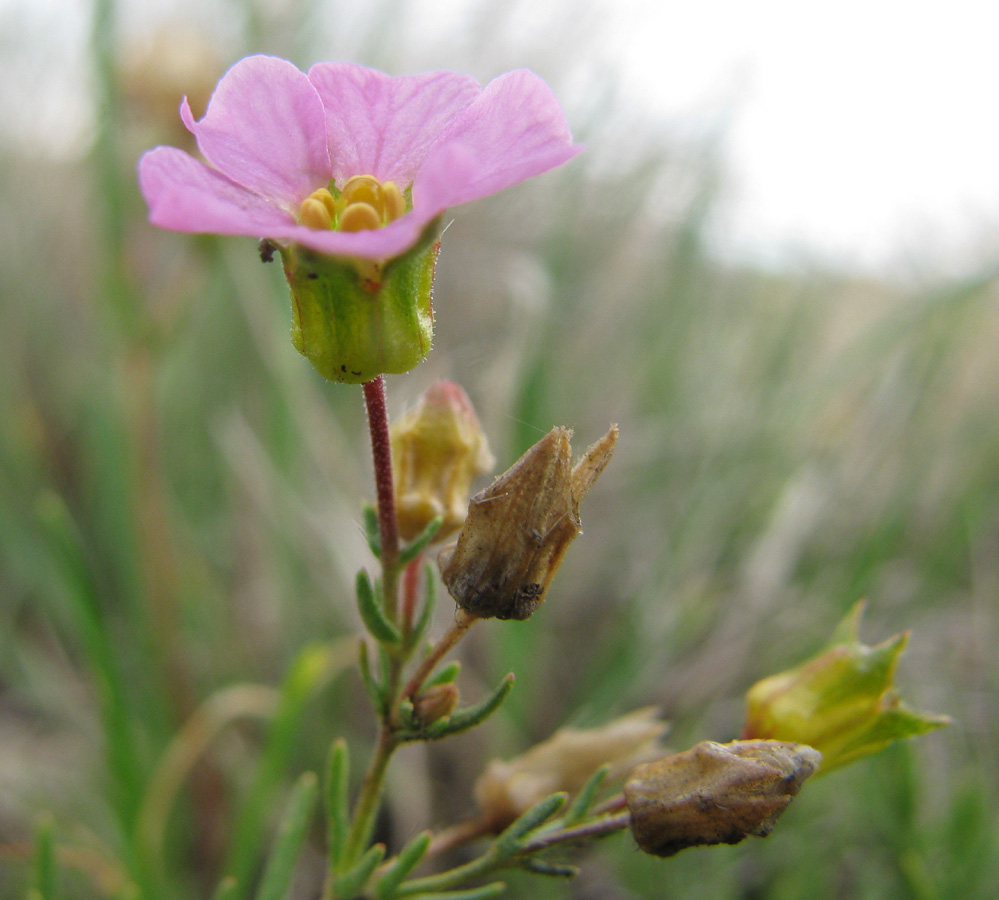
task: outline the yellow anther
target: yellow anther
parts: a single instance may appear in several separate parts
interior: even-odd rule
[[[300,219],[302,224],[312,229],[322,230],[332,228],[333,218],[329,209],[320,199],[311,196],[302,202],[300,209]]]
[[[354,202],[346,206],[340,216],[339,224],[340,230],[348,232],[377,229],[382,223],[381,219],[376,208],[366,202]]]
[[[381,185],[383,209],[382,207],[383,218],[386,223],[393,221],[403,215],[406,210],[405,198],[397,185],[392,181],[387,181]]]
[[[343,187],[342,198],[349,204],[356,202],[361,202],[369,204],[377,210],[381,205],[381,184],[374,176],[368,175],[352,176]]]
[[[332,219],[336,217],[336,202],[331,192],[325,188],[320,188],[310,194],[310,198],[320,201],[326,207]]]

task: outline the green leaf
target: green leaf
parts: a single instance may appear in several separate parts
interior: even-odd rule
[[[342,737],[332,743],[328,759],[327,768],[325,803],[327,823],[327,857],[331,869],[337,872],[342,861],[349,829],[349,753],[346,742]]]
[[[573,799],[565,815],[564,827],[568,828],[580,822],[585,818],[610,770],[609,765],[604,765],[594,771]]]
[[[422,690],[438,685],[448,683],[455,681],[461,669],[461,664],[459,660],[454,660],[439,670],[437,674],[428,679],[424,684]]]
[[[375,558],[379,559],[381,555],[381,546],[380,527],[377,509],[372,504],[365,504],[363,508],[363,516],[365,536],[370,550]]]
[[[417,646],[423,639],[430,625],[436,605],[439,593],[434,567],[429,564],[425,567],[425,580],[424,603],[419,617],[409,638],[409,647]]]
[[[514,682],[514,676],[511,672],[500,683],[491,695],[479,704],[457,710],[449,716],[436,721],[424,729],[416,731],[400,732],[399,737],[402,741],[425,740],[437,740],[469,729],[481,723],[497,710],[511,690]]]
[[[514,854],[520,849],[523,838],[543,824],[565,806],[567,799],[567,793],[557,793],[549,796],[536,804],[525,812],[501,833],[494,846],[498,858],[506,858]]]
[[[379,843],[372,846],[363,854],[354,867],[334,880],[334,895],[338,897],[353,898],[363,893],[365,886],[375,870],[381,863],[385,855],[386,849],[384,844]]]
[[[56,900],[60,895],[58,887],[59,882],[53,829],[54,825],[51,815],[45,813],[39,819],[36,827],[31,890],[34,896],[41,900]]]
[[[399,557],[399,565],[406,565],[422,553],[425,548],[433,541],[444,521],[443,516],[438,516],[429,522],[420,534],[410,543],[400,550]]]
[[[526,858],[521,867],[532,873],[551,877],[566,878],[572,878],[579,874],[579,868],[571,865],[553,863],[543,860],[535,858]]]
[[[384,688],[378,681],[371,668],[370,658],[366,641],[362,640],[360,643],[358,660],[361,677],[367,693],[375,709],[380,712],[386,707],[387,701]]]
[[[307,834],[310,821],[315,808],[318,794],[318,781],[314,773],[306,772],[299,779],[292,791],[284,817],[279,827],[275,844],[256,895],[256,900],[280,900],[287,893],[294,871],[294,867]]]
[[[423,893],[412,895],[405,895],[415,900],[489,900],[502,894],[506,889],[506,884],[502,882],[495,882],[481,887],[464,890]]]
[[[239,894],[239,885],[237,879],[232,876],[226,876],[219,884],[213,896],[213,900],[238,900]]]
[[[424,831],[407,843],[384,875],[376,884],[374,893],[377,900],[389,900],[394,894],[396,889],[422,859],[430,844],[432,835],[430,831]]]
[[[386,616],[379,598],[380,591],[376,591],[366,571],[362,569],[358,573],[356,579],[356,590],[359,612],[367,630],[378,642],[395,644],[401,642],[401,634],[397,628]]]

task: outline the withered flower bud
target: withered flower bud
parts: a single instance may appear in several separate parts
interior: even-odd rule
[[[420,724],[425,726],[437,721],[451,714],[457,706],[460,698],[459,689],[452,681],[432,686],[420,694],[414,702],[414,716]]]
[[[735,741],[725,745],[705,741],[688,750],[635,768],[625,783],[624,790],[634,838],[643,851],[666,858],[688,847],[738,843],[750,835],[767,836],[806,778],[816,771],[822,755],[809,746],[775,741]]]
[[[571,795],[577,793],[599,767],[609,765],[608,779],[619,779],[637,764],[654,758],[663,752],[658,742],[667,729],[655,708],[647,707],[615,719],[603,727],[588,729],[561,728],[548,739],[536,745],[520,756],[510,760],[492,759],[474,785],[474,794],[477,804],[494,833],[501,831],[534,805],[552,793],[563,791]]]
[[[450,381],[438,381],[426,391],[416,408],[402,415],[390,429],[394,468],[397,514],[400,535],[405,540],[413,540],[435,518],[442,516],[444,521],[437,537],[438,541],[457,531],[465,519],[471,485],[476,477],[492,469],[494,462],[472,404],[461,387]]]
[[[438,558],[444,583],[460,608],[475,617],[524,620],[539,607],[570,543],[581,531],[579,512],[580,502],[611,458],[619,430],[614,426],[589,448],[574,468],[571,463],[570,429],[555,427],[487,488],[471,497],[466,521],[455,544],[444,547]]]

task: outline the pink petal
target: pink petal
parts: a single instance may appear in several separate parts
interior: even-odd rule
[[[310,68],[308,76],[320,94],[326,110],[327,132],[334,176],[340,184],[352,175],[370,174],[381,180],[396,180],[403,188],[412,182],[428,151],[451,121],[470,105],[481,92],[480,85],[471,77],[448,71],[431,72],[411,76],[391,77],[379,71],[348,63],[320,63]]]
[[[271,236],[278,230],[294,225],[293,217],[277,205],[249,191],[181,150],[171,147],[157,147],[144,154],[139,163],[140,187],[150,209],[149,219],[154,225],[182,232],[234,234],[258,237]]]
[[[290,212],[295,213],[301,200],[317,188],[327,186],[331,171],[326,139],[326,119],[321,99],[306,75],[289,62],[278,58],[259,55],[241,59],[223,76],[213,94],[204,117],[196,123],[185,96],[181,109],[181,116],[186,126],[196,137],[199,149],[208,161],[237,184],[281,204]]]
[[[583,147],[573,144],[567,122],[554,94],[541,78],[529,70],[519,69],[502,75],[488,84],[479,97],[452,122],[439,142],[429,153],[414,183],[413,190],[414,207],[440,210],[491,194],[563,164],[582,151]]]

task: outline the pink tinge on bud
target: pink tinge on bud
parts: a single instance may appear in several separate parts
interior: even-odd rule
[[[427,390],[416,407],[399,418],[391,427],[391,436],[399,530],[403,540],[413,540],[436,517],[444,518],[437,539],[445,538],[459,529],[465,520],[472,483],[476,477],[489,471],[494,463],[485,436],[470,400],[462,388],[452,381],[438,381]]]

